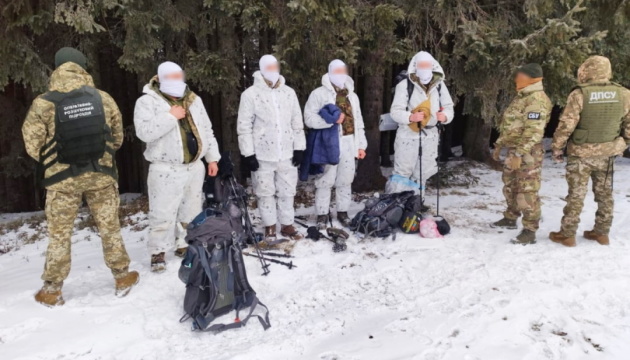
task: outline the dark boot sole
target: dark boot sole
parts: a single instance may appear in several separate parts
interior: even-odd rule
[[[490,227],[494,229],[505,229],[514,230],[518,229],[518,226],[500,226],[492,224],[490,224]]]
[[[517,240],[513,239],[509,241],[511,242],[510,243],[514,245],[523,245],[523,246],[536,244],[537,242],[536,240],[529,242],[521,242]]]

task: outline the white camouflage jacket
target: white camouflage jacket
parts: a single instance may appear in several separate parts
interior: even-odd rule
[[[418,84],[414,82],[414,90],[409,100],[408,98],[407,81],[405,80],[397,84],[393,101],[391,107],[391,118],[399,124],[396,136],[403,138],[418,138],[418,133],[413,131],[409,126],[409,118],[411,114],[411,110],[430,97],[431,101],[431,119],[427,125],[429,127],[435,126],[437,123],[436,113],[440,110],[440,102],[447,119],[446,124],[450,123],[454,118],[453,102],[449,92],[443,81],[444,77],[444,71],[439,63],[435,61],[433,67],[433,72],[441,75],[442,79],[432,84],[427,94],[423,88]],[[410,62],[408,69],[408,76],[415,73],[416,69],[416,55]],[[434,128],[426,130],[430,131],[438,131]],[[441,83],[440,91],[438,96],[438,87]]]
[[[255,154],[258,160],[275,162],[292,159],[294,150],[304,150],[306,146],[302,114],[298,99],[294,90],[286,85],[284,77],[280,76],[279,80],[280,84],[274,88],[268,86],[259,70],[258,71],[253,74],[254,84],[242,93],[239,108],[237,124],[237,129],[239,148],[242,155],[247,157]]]
[[[148,83],[143,89],[144,95],[137,100],[134,112],[134,124],[137,137],[147,144],[144,154],[146,160],[152,163],[183,164],[184,159],[182,139],[177,118],[169,113],[171,106],[161,95],[156,93]],[[189,110],[201,138],[200,145],[201,153],[208,162],[215,162],[221,159],[218,145],[212,129],[212,124],[200,97],[196,96]]]
[[[306,126],[313,129],[319,129],[328,128],[334,125],[326,122],[319,114],[319,110],[328,104],[336,104],[336,92],[327,74],[322,75],[322,86],[314,90],[310,95],[306,103],[304,113],[304,118]],[[354,91],[354,82],[349,76],[345,85],[348,90],[348,98],[351,104],[354,121],[354,130],[355,158],[358,154],[358,150],[367,150],[367,141],[365,135],[364,125],[358,97]],[[339,126],[339,134],[342,136],[343,131],[341,126]]]

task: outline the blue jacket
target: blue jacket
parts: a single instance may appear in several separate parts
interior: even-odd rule
[[[328,123],[333,124],[333,126],[323,129],[309,129],[307,136],[307,145],[304,158],[300,168],[300,180],[306,181],[309,175],[321,174],[323,171],[323,165],[335,165],[339,163],[340,155],[339,132],[339,126],[336,122],[341,114],[340,108],[333,104],[327,104],[319,111],[319,115]]]

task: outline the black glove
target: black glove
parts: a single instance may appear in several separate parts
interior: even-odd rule
[[[258,170],[259,168],[259,163],[255,155],[251,155],[251,156],[244,157],[246,161],[250,170],[250,171],[254,172]]]
[[[294,150],[293,155],[292,162],[293,166],[298,166],[302,163],[303,159],[303,155],[304,151],[302,150]]]

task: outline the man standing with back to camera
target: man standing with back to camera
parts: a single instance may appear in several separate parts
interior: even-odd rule
[[[566,106],[562,114],[552,142],[553,157],[556,162],[564,162],[564,149],[567,145],[568,160],[566,167],[566,177],[569,189],[559,232],[551,232],[549,236],[552,241],[570,247],[576,246],[576,234],[590,178],[598,207],[594,227],[583,233],[584,238],[597,242],[602,245],[608,245],[614,210],[613,191],[613,174],[615,158],[623,153],[630,142],[630,91],[622,86],[611,81],[612,75],[611,63],[608,58],[601,56],[591,56],[578,69],[578,85],[569,95]]]
[[[30,108],[22,128],[27,153],[38,162],[43,174],[42,184],[47,189],[45,211],[48,224],[49,241],[43,275],[44,285],[35,296],[35,301],[48,306],[59,306],[65,303],[61,292],[64,281],[69,275],[71,264],[71,237],[78,210],[84,197],[95,221],[101,238],[105,262],[115,278],[115,294],[124,297],[139,280],[139,273],[127,270],[130,262],[121,235],[118,214],[119,200],[115,152],[123,143],[122,116],[116,104],[109,94],[96,89],[92,78],[86,70],[87,60],[84,54],[73,48],[62,48],[55,55],[55,70],[51,75],[48,92],[37,97]]]

